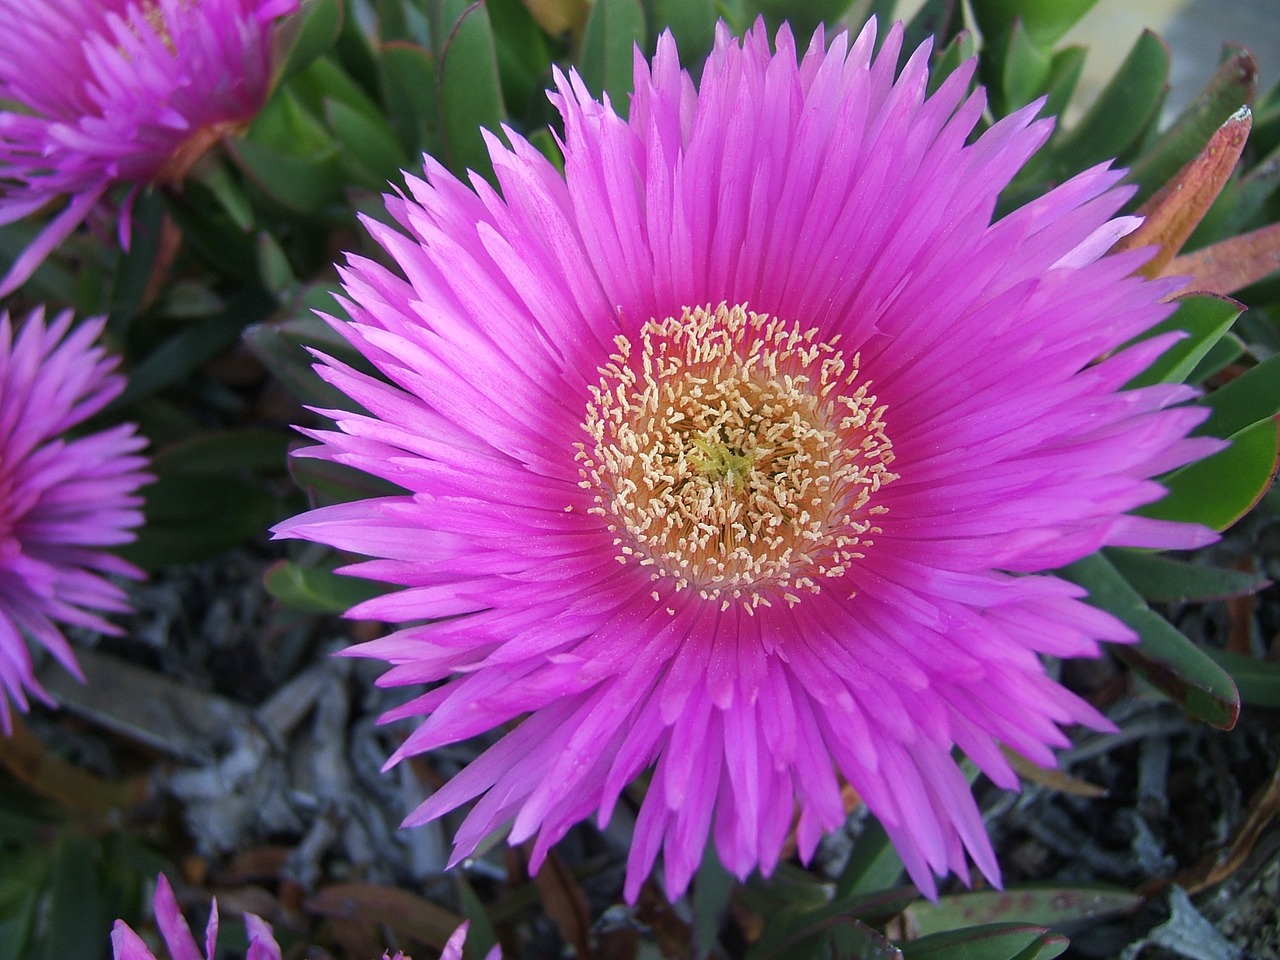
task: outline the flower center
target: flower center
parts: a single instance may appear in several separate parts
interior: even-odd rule
[[[750,611],[777,596],[794,605],[803,592],[817,592],[823,580],[842,576],[878,530],[872,519],[888,509],[872,502],[877,490],[894,479],[892,446],[881,418],[885,409],[859,380],[859,357],[847,358],[837,347],[838,337],[820,342],[817,332],[739,307],[686,308],[680,317],[646,323],[636,343],[622,336],[592,389],[583,424],[590,440],[577,445],[581,487],[595,491],[592,513],[606,519],[621,561],[651,567],[651,579],[672,578],[677,589],[692,589],[726,609],[736,599]]]

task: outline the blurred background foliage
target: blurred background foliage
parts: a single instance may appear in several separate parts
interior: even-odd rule
[[[312,374],[305,343],[358,360],[314,312],[335,313],[336,261],[346,252],[378,257],[358,219],[386,217],[380,198],[428,153],[459,175],[492,178],[481,131],[514,130],[558,163],[557,116],[544,95],[555,69],[577,68],[589,88],[626,112],[635,45],[648,55],[668,28],[695,78],[720,21],[739,33],[760,16],[806,37],[820,22],[857,28],[867,17],[894,18],[894,0],[309,0],[284,27],[273,97],[243,136],[227,136],[180,187],[147,191],[139,200],[129,253],[84,232],[63,244],[10,303],[12,313],[41,301],[109,315],[109,345],[124,356],[130,387],[103,417],[137,421],[150,439],[157,482],[147,490],[147,524],[126,556],[157,576],[245,551],[268,563],[263,630],[281,643],[260,684],[221,691],[257,705],[325,654],[312,626],[379,588],[332,573],[340,559],[311,547],[267,545],[266,527],[311,505],[377,494],[376,482],[321,461],[287,459],[292,423],[313,422],[340,400]],[[1055,133],[1003,196],[1001,213],[1021,206],[1078,171],[1116,156],[1127,167],[1146,226],[1126,243],[1161,247],[1149,270],[1193,278],[1167,328],[1188,334],[1138,382],[1186,381],[1204,389],[1212,414],[1200,431],[1233,440],[1229,450],[1166,477],[1171,495],[1145,512],[1237,531],[1271,529],[1280,401],[1280,87],[1260,89],[1256,60],[1244,47],[1230,48],[1203,93],[1173,119],[1162,119],[1170,68],[1169,49],[1152,33],[1140,37],[1095,101]],[[878,825],[866,822],[843,868],[829,874],[785,864],[773,881],[736,888],[710,854],[690,902],[671,909],[647,894],[634,917],[599,916],[586,905],[590,869],[551,863],[540,878],[491,897],[462,877],[452,886],[452,907],[471,918],[474,956],[501,937],[510,952],[522,942],[514,927],[539,910],[581,957],[702,956],[1028,960],[1061,955],[1069,933],[1110,914],[1133,915],[1164,890],[1061,883],[1020,889],[1016,898],[981,889],[920,902]],[[103,958],[111,919],[140,920],[147,883],[162,868],[198,887],[217,865],[191,854],[178,811],[155,794],[156,771],[176,761],[134,745],[111,763],[87,761],[73,749],[91,720],[60,718],[71,734],[55,738],[34,721],[0,747],[0,958]],[[1242,534],[1218,551],[1178,559],[1116,549],[1064,571],[1141,635],[1140,645],[1119,651],[1127,683],[1216,728],[1231,729],[1242,712],[1280,709],[1280,663],[1250,599],[1269,583],[1266,560]],[[1052,115],[1068,112],[1087,53],[1062,41],[1095,0],[931,0],[913,6],[904,49],[933,37],[932,86],[975,54],[990,98],[983,127],[1036,100]],[[238,865],[259,884],[223,903],[274,915],[287,947],[344,955],[369,930],[429,957],[459,917],[409,890],[325,887],[343,877],[314,877],[320,893]],[[1255,807],[1223,842],[1244,857],[1280,804],[1261,764]],[[1175,624],[1188,605],[1229,600],[1227,629],[1186,634]],[[29,222],[0,229],[0,259],[12,259],[38,228]],[[1022,764],[1028,783],[1070,791],[1070,778]]]

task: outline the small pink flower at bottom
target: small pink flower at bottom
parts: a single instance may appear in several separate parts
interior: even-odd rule
[[[189,927],[178,905],[171,886],[164,874],[157,876],[157,885],[153,903],[155,919],[172,960],[202,960],[197,945]],[[244,920],[249,942],[245,960],[282,960],[281,950],[274,937],[271,925],[254,914],[245,913]],[[117,920],[111,936],[114,960],[158,960],[138,935],[122,920]],[[216,950],[219,922],[216,898],[211,903],[209,919],[206,926],[204,960],[213,960]]]
[[[462,960],[463,954],[463,949],[469,927],[470,921],[464,921],[449,938],[439,960]],[[500,947],[495,945],[486,955],[485,960],[501,960],[501,952]],[[402,955],[399,953],[389,960],[401,960]],[[385,954],[383,960],[388,960]],[[406,957],[402,960],[411,960]]]

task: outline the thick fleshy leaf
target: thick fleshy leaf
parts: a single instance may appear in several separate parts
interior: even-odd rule
[[[264,194],[282,207],[296,213],[315,214],[340,198],[342,187],[341,165],[336,144],[312,153],[305,157],[273,148],[249,139],[228,141],[228,151],[239,167]]]
[[[906,909],[907,926],[923,935],[963,929],[981,924],[1012,921],[1038,924],[1058,929],[1079,928],[1111,915],[1132,911],[1144,902],[1145,898],[1131,890],[1107,887],[1073,887],[1045,886],[1004,890],[984,890],[944,896],[935,902],[918,900]]]
[[[251,541],[273,522],[273,500],[261,484],[226,475],[175,474],[162,476],[145,491],[145,511],[146,521],[136,540],[117,551],[129,561],[149,571],[168,565],[206,561],[233,547]]]
[[[1175,258],[1167,267],[1167,274],[1188,277],[1188,291],[1222,294],[1232,294],[1280,270],[1280,222],[1245,234],[1239,235]]]
[[[1205,384],[1209,379],[1216,376],[1245,356],[1246,350],[1243,340],[1234,332],[1229,332],[1212,346],[1188,376],[1185,382],[1195,385]]]
[[[1263,659],[1211,648],[1208,653],[1218,664],[1228,671],[1236,683],[1242,702],[1249,705],[1272,708],[1280,708],[1280,661]]]
[[[594,0],[578,58],[578,67],[587,86],[595,95],[606,94],[619,115],[625,117],[629,109],[629,94],[632,88],[635,45],[645,43],[644,12],[639,0]]]
[[[360,578],[335,573],[330,569],[306,567],[292,561],[282,560],[271,565],[264,575],[264,584],[268,592],[278,600],[297,609],[328,614],[342,614],[357,604],[386,593],[391,587]]]
[[[1271,582],[1264,576],[1254,573],[1193,563],[1143,551],[1117,549],[1107,551],[1106,555],[1116,569],[1143,598],[1151,602],[1171,603],[1211,601],[1250,595],[1266,587]]]
[[[591,0],[521,0],[524,5],[541,28],[550,35],[555,36],[567,33],[579,34],[584,27],[591,8]]]
[[[1211,410],[1210,417],[1193,432],[1200,434],[1223,437],[1231,435],[1261,420],[1280,413],[1280,355],[1273,355],[1207,395],[1200,403]]]
[[[518,116],[524,113],[534,100],[543,101],[543,89],[550,84],[552,57],[550,47],[527,8],[520,0],[486,0],[493,30],[503,99],[511,113]]]
[[[234,344],[240,335],[241,325],[253,315],[236,316],[235,306],[250,307],[251,299],[239,298],[228,312],[187,326],[168,338],[131,371],[126,391],[114,402],[113,407],[125,407],[160,390],[180,382],[193,372]],[[259,317],[264,312],[258,299],[257,310]]]
[[[897,949],[885,941],[866,938],[863,934],[875,926],[881,926],[902,913],[907,906],[920,898],[914,887],[903,887],[858,897],[840,898],[812,909],[789,911],[771,914],[762,936],[748,951],[748,960],[797,960],[810,957],[821,960],[834,956],[861,957],[852,945],[860,942],[867,948],[881,951]],[[896,956],[893,954],[873,953],[872,956]]]
[[[984,35],[994,35],[1016,19],[1021,21],[1030,39],[1039,46],[1048,49],[1058,41],[1096,4],[1097,0],[971,0],[972,10]]]
[[[1072,46],[1054,53],[1049,75],[1044,88],[1046,100],[1042,113],[1049,116],[1060,116],[1065,112],[1083,74],[1087,58],[1087,49],[1081,46]]]
[[[162,196],[154,190],[144,190],[134,203],[130,249],[120,256],[111,292],[111,312],[109,327],[115,336],[122,337],[134,319],[145,309],[147,296],[154,297],[155,274],[157,267],[164,268],[158,258],[166,241],[164,235],[165,204]],[[178,242],[176,231],[171,231],[172,235],[166,242],[173,244]]]
[[[924,0],[906,24],[904,29],[903,50],[915,50],[924,40],[932,40],[935,54],[934,62],[930,69],[930,85],[940,82],[936,76],[938,59],[942,50],[949,45],[960,32],[963,21],[963,13],[957,0]]]
[[[346,360],[360,361],[347,342],[341,339],[321,318],[309,313],[302,313],[290,318],[251,326],[243,331],[243,342],[278,380],[302,403],[320,407],[337,407],[346,405],[345,396],[327,384],[316,375],[312,367],[314,360],[307,348],[319,349]],[[321,289],[316,295],[322,299],[331,296]]]
[[[314,458],[292,457],[289,461],[289,470],[294,483],[305,492],[313,505],[324,505],[397,494],[403,492],[393,484],[344,465]]]
[[[1161,500],[1134,511],[1142,515],[1159,519],[1199,523],[1220,531],[1230,527],[1254,506],[1270,486],[1276,472],[1280,449],[1276,420],[1267,418],[1231,435],[1229,447],[1209,457],[1175,471],[1160,481],[1169,491]]]
[[[1061,569],[1062,575],[1088,590],[1088,602],[1111,613],[1139,634],[1139,642],[1135,646],[1113,645],[1111,650],[1147,681],[1200,719],[1223,729],[1235,726],[1240,706],[1239,695],[1230,676],[1196,645],[1151,608],[1106,558],[1100,552]]]
[[[430,51],[416,44],[405,42],[393,42],[383,46],[379,60],[383,100],[387,105],[387,119],[407,156],[413,157],[416,167],[420,151],[439,152],[438,141],[440,134],[440,111],[436,88],[438,77],[437,65]]]
[[[284,249],[269,232],[263,231],[258,234],[256,246],[260,277],[265,288],[282,303],[286,302],[298,284]]]
[[[1217,341],[1223,337],[1243,310],[1243,304],[1225,297],[1198,295],[1180,298],[1177,311],[1142,336],[1141,340],[1173,331],[1182,331],[1187,335],[1173,344],[1146,369],[1127,385],[1132,388],[1162,383],[1183,383]]]
[[[929,80],[929,89],[932,94],[948,76],[963,63],[977,54],[977,45],[970,31],[960,31],[941,52],[930,71]]]
[[[376,190],[387,190],[389,180],[399,180],[398,173],[410,163],[387,122],[380,115],[370,116],[340,101],[330,100],[325,103],[326,119],[344,149],[344,157],[353,159],[372,175],[372,182],[365,184]]]
[[[1166,43],[1151,31],[1144,31],[1124,61],[1081,121],[1056,143],[1053,152],[1055,178],[1060,179],[1114,157],[1124,157],[1144,136],[1148,128],[1156,122],[1168,87],[1170,56]]]
[[[721,863],[712,844],[708,844],[700,867],[695,877],[692,908],[693,916],[692,924],[695,954],[699,956],[708,956],[715,943],[735,886],[735,878]]]
[[[905,960],[1033,960],[1045,960],[1060,955],[1068,944],[1067,940],[1043,927],[1024,924],[990,924],[962,930],[934,934],[902,944],[902,949]]]
[[[1242,107],[1215,131],[1201,152],[1185,165],[1137,210],[1145,219],[1138,229],[1118,241],[1113,249],[1117,252],[1151,246],[1159,247],[1158,253],[1139,268],[1139,273],[1152,278],[1162,275],[1215,201],[1237,164],[1252,125],[1252,116],[1247,107]]]
[[[364,921],[389,925],[392,929],[441,950],[463,918],[449,910],[408,891],[396,887],[366,882],[332,884],[319,890],[305,902],[306,912],[319,916]]]
[[[494,38],[487,8],[483,3],[476,3],[465,9],[450,26],[440,54],[438,92],[445,159],[452,170],[460,175],[469,169],[484,174],[491,173],[491,166],[480,129],[484,127],[496,133],[505,116]]]
[[[882,825],[874,818],[869,817],[837,882],[836,891],[838,898],[850,897],[890,888],[898,883],[903,873],[903,865]]]
[[[1003,58],[1003,67],[999,89],[1002,95],[999,105],[1000,113],[1005,114],[1024,106],[1040,95],[1050,79],[1052,68],[1052,54],[1029,39],[1022,20],[1015,20],[1008,37],[1008,48]]]
[[[280,433],[263,429],[247,428],[211,431],[185,438],[158,451],[152,456],[152,465],[158,471],[175,474],[196,475],[234,474],[242,471],[284,473],[289,439]]]
[[[1228,53],[1207,85],[1151,148],[1133,164],[1127,179],[1140,187],[1135,202],[1142,203],[1165,184],[1187,163],[1194,159],[1216,132],[1241,106],[1252,102],[1257,93],[1258,81],[1258,65],[1256,57],[1243,46],[1228,47]]]
[[[46,932],[44,956],[50,960],[65,958],[83,958],[89,960],[104,956],[106,943],[104,932],[109,929],[110,917],[106,893],[99,878],[100,849],[91,839],[68,830],[61,835],[55,849],[47,912],[43,919]]]
[[[341,32],[344,14],[342,0],[306,0],[299,12],[284,22],[276,40],[285,52],[283,56],[277,58],[276,84],[282,83],[311,64],[314,60],[332,48]]]
[[[789,23],[797,36],[808,37],[820,23],[835,24],[851,5],[852,0],[745,0],[742,4],[743,24],[748,26],[758,15],[763,15],[772,30],[785,21]]]
[[[653,6],[655,26],[657,30],[670,29],[675,40],[685,66],[696,74],[700,71],[703,59],[713,43],[718,5],[715,0],[654,0]]]

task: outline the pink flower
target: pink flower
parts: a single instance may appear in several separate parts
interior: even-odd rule
[[[447,942],[439,960],[462,960],[465,942],[469,927],[470,920],[463,922],[454,932]],[[501,960],[501,951],[499,946],[494,946],[486,955],[485,960]],[[401,954],[398,953],[392,960],[401,960]],[[402,960],[411,960],[407,957]],[[385,954],[383,960],[387,960]]]
[[[138,489],[151,478],[142,472],[147,460],[137,454],[146,444],[129,424],[67,439],[65,435],[99,411],[124,390],[124,378],[112,372],[117,362],[94,343],[103,330],[103,318],[88,320],[72,330],[72,312],[66,311],[47,324],[42,310],[36,310],[15,333],[7,313],[0,314],[0,682],[9,699],[0,697],[0,730],[10,732],[8,699],[26,712],[28,691],[44,702],[53,702],[35,679],[24,637],[44,647],[67,669],[80,676],[76,658],[57,624],[68,624],[114,634],[120,631],[97,614],[128,610],[124,592],[106,576],[139,577],[140,571],[106,551],[133,538],[132,529],[142,522]]]
[[[0,0],[0,102],[11,107],[0,111],[0,224],[15,222],[58,200],[67,202],[11,267],[0,284],[0,297],[16,289],[119,183],[129,188],[118,210],[120,243],[129,246],[131,204],[141,186],[151,182],[176,183],[223,133],[248,123],[264,103],[271,81],[270,24],[298,7],[295,0]]]
[[[1129,515],[1164,494],[1149,478],[1217,449],[1217,441],[1185,437],[1203,417],[1186,386],[1121,389],[1171,343],[1165,337],[1117,350],[1169,314],[1174,283],[1132,277],[1145,254],[1103,256],[1137,221],[1114,216],[1129,195],[1118,172],[1100,165],[992,224],[997,196],[1052,129],[1029,106],[968,142],[985,106],[969,62],[926,98],[927,44],[894,77],[904,31],[894,25],[876,58],[872,23],[857,38],[817,36],[800,59],[785,28],[771,45],[762,25],[739,43],[722,28],[698,89],[680,69],[673,40],[663,37],[652,65],[638,58],[629,121],[593,99],[578,78],[558,76],[555,102],[565,119],[564,176],[519,135],[489,146],[501,193],[475,177],[468,188],[435,163],[387,206],[403,231],[366,221],[401,273],[353,255],[343,273],[350,322],[333,324],[386,378],[376,380],[324,355],[317,370],[365,412],[327,411],[339,429],[314,431],[309,455],[350,465],[404,487],[405,494],[315,509],[276,531],[374,558],[347,569],[402,589],[353,608],[351,616],[408,625],[348,652],[389,662],[384,685],[438,684],[386,718],[424,718],[391,762],[522,720],[406,820],[417,825],[477,799],[456,835],[455,863],[505,824],[512,844],[534,838],[533,865],[582,817],[607,821],[626,784],[651,769],[629,857],[625,895],[633,901],[661,850],[669,895],[685,891],[709,836],[733,874],[773,870],[797,812],[801,856],[843,821],[842,775],[883,823],[919,889],[933,896],[936,874],[968,875],[968,857],[995,884],[1000,872],[953,748],[958,747],[1001,787],[1018,787],[1000,744],[1048,766],[1068,724],[1109,725],[1095,710],[1045,676],[1039,655],[1089,656],[1132,633],[1047,571],[1109,545],[1186,549],[1213,539],[1209,530]]]
[[[153,907],[155,919],[172,960],[201,960],[199,949],[188,925],[178,905],[170,883],[161,873],[157,878]],[[281,960],[281,950],[274,937],[271,925],[252,913],[245,913],[244,921],[249,942],[245,960]],[[117,920],[111,935],[114,960],[156,960],[155,956],[136,932],[122,920]],[[204,960],[213,960],[216,950],[219,922],[217,903],[215,898],[211,904],[205,935]]]

